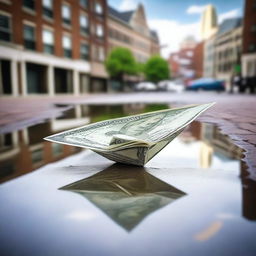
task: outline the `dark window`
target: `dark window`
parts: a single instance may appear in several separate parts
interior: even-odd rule
[[[43,160],[43,150],[41,149],[37,149],[31,152],[32,163],[34,164],[41,163]]]
[[[1,167],[0,177],[2,178],[6,176],[8,176],[14,173],[15,171],[15,164],[12,162],[6,162],[8,163],[4,163]]]
[[[71,58],[72,57],[72,53],[71,49],[64,49],[64,56],[68,58]]]
[[[9,41],[11,41],[11,36],[10,21],[10,17],[0,14],[0,40]]]
[[[248,48],[248,51],[251,52],[255,52],[256,50],[256,44],[255,43],[251,43]]]
[[[53,1],[51,0],[43,0],[43,15],[49,18],[53,18]]]
[[[4,147],[11,147],[13,145],[12,134],[10,133],[6,133],[8,134],[4,134],[3,137],[3,143],[2,143]]]
[[[44,52],[47,53],[53,54],[54,53],[54,49],[53,45],[48,44],[44,44]]]
[[[26,49],[28,49],[35,50],[36,46],[35,39],[35,28],[33,26],[25,25],[24,24],[24,29],[23,33],[24,39],[24,45]]]
[[[52,148],[53,156],[60,156],[63,152],[63,145],[56,143],[52,143]]]
[[[89,46],[87,44],[83,43],[80,45],[80,55],[81,59],[88,60],[89,60]]]
[[[254,32],[256,32],[256,24],[253,24],[251,27],[251,31]]]
[[[23,0],[23,6],[30,9],[34,10],[35,8],[35,1],[33,0]]]
[[[88,0],[80,0],[80,4],[83,8],[87,8],[88,6]]]

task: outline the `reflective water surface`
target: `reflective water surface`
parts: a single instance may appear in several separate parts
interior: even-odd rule
[[[106,107],[104,112],[100,106],[89,107],[82,106],[69,112],[65,117],[18,132],[17,141],[8,149],[19,151],[15,154],[5,148],[1,157],[1,170],[3,182],[0,186],[0,201],[2,205],[0,213],[0,255],[208,255],[256,255],[255,237],[256,233],[256,182],[247,178],[246,166],[242,160],[243,154],[242,150],[236,146],[214,126],[194,121],[185,131],[154,158],[143,168],[114,163],[92,152],[85,150],[73,155],[76,151],[72,147],[60,149],[58,145],[42,142],[42,137],[68,127],[76,126],[106,118],[109,111]],[[112,118],[122,114],[145,112],[145,105],[127,106],[109,107]],[[4,164],[7,160],[15,166],[12,175],[6,171],[4,176],[2,170],[10,170]],[[18,178],[10,179],[28,173]]]
[[[174,187],[151,175],[142,167],[130,166],[118,164],[114,164],[106,169],[87,178],[66,186],[61,189],[75,192],[83,196],[108,215],[112,219],[127,230],[133,229],[145,217],[152,212],[168,204],[185,195],[185,193]]]

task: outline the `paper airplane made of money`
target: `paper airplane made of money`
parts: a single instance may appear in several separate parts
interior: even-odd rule
[[[95,152],[111,160],[122,163],[143,166],[184,130],[185,127],[190,123],[199,115],[213,105],[214,103],[195,105],[163,110],[108,120],[94,123],[46,137],[45,139],[49,141],[59,143],[86,148],[90,149]]]

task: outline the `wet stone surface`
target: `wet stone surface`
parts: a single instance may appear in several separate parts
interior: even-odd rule
[[[0,133],[3,131],[13,131],[17,130],[16,120],[21,118],[21,124],[18,129],[25,127],[22,121],[28,125],[32,125],[48,118],[54,118],[52,114],[56,111],[60,114],[59,110],[54,110],[57,104],[62,106],[82,104],[96,105],[103,104],[110,106],[121,104],[128,104],[159,103],[172,104],[172,106],[177,106],[189,104],[216,102],[216,105],[201,115],[199,119],[203,122],[212,123],[219,127],[223,133],[229,136],[234,142],[238,146],[242,148],[246,151],[244,160],[248,166],[248,174],[250,178],[256,180],[256,152],[255,135],[256,117],[255,113],[256,105],[255,95],[248,95],[209,93],[185,93],[179,94],[155,92],[151,93],[136,93],[114,94],[98,94],[86,95],[78,97],[72,96],[41,97],[19,98],[13,98],[1,99],[0,104],[0,116],[3,123],[0,124]],[[43,116],[41,114],[42,109],[47,110]]]

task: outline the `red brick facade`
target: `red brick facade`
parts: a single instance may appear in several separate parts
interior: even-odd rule
[[[72,39],[72,59],[80,59],[80,42],[87,42],[91,47],[92,45],[104,47],[106,53],[107,41],[107,5],[106,0],[93,0],[88,1],[88,5],[86,9],[80,5],[79,1],[65,0],[56,0],[52,1],[53,5],[53,18],[51,19],[43,16],[43,10],[42,1],[34,1],[34,11],[24,7],[22,0],[9,0],[0,2],[0,10],[3,12],[11,15],[12,37],[11,42],[18,45],[24,45],[23,34],[23,26],[25,21],[33,23],[35,25],[36,43],[36,51],[43,52],[42,31],[44,26],[46,26],[53,29],[54,33],[54,56],[63,57],[62,37],[64,33],[68,33]],[[63,25],[61,11],[61,7],[64,2],[69,5],[71,9],[71,25],[69,26]],[[79,18],[81,12],[87,15],[89,23],[89,30],[88,37],[80,33],[80,29]],[[104,29],[104,34],[102,38],[97,38],[95,31],[96,24],[101,24]],[[100,15],[95,13],[95,3],[100,3],[104,12]],[[95,59],[92,55],[90,59]],[[91,49],[91,56],[92,54],[92,46]]]
[[[245,0],[244,11],[243,33],[243,53],[251,53],[256,52],[256,1],[254,0]]]

